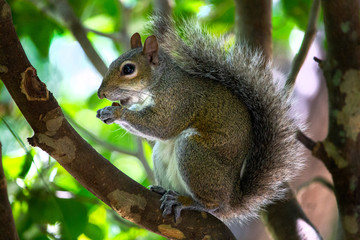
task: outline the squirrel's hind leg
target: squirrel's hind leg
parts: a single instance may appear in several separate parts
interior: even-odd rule
[[[222,218],[223,213],[227,212],[230,203],[234,181],[234,180],[238,175],[240,178],[240,174],[232,163],[232,161],[225,156],[221,155],[216,151],[216,147],[213,148],[203,145],[204,138],[199,132],[198,134],[188,135],[183,135],[177,139],[175,150],[176,152],[179,169],[184,181],[187,185],[193,198],[193,207],[188,209],[206,210],[208,212],[212,213],[216,216]]]

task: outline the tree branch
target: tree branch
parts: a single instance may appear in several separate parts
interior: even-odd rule
[[[121,12],[121,24],[118,31],[120,35],[119,36],[121,37],[120,41],[124,48],[129,49],[130,47],[130,42],[129,40],[130,38],[128,30],[129,23],[132,9],[125,6],[121,0],[118,1],[120,7],[119,11]]]
[[[244,42],[254,49],[263,51],[264,55],[267,60],[270,60],[272,55],[272,28],[271,24],[272,8],[272,1],[268,0],[235,0],[235,7],[236,12],[235,16],[236,30],[236,42]]]
[[[66,25],[81,46],[90,61],[101,75],[104,76],[107,70],[107,67],[90,42],[87,37],[87,31],[82,24],[75,14],[71,7],[67,1],[68,0],[48,0],[51,6],[44,5],[43,2],[36,0],[30,0],[32,3],[46,14],[61,23]]]
[[[128,36],[125,36],[121,33],[105,33],[92,29],[85,27],[84,28],[87,32],[91,32],[97,35],[108,38],[114,41],[115,42],[123,42],[121,41],[125,38],[127,38],[128,41]],[[127,40],[126,42],[128,42]]]
[[[317,30],[316,25],[318,18],[320,10],[320,0],[313,0],[311,11],[309,15],[308,25],[300,48],[299,51],[293,60],[290,73],[288,76],[285,86],[286,91],[289,96],[292,92],[294,87],[297,76],[305,60],[311,45],[315,37]]]
[[[310,138],[303,133],[303,132],[299,130],[297,133],[297,138],[306,148],[310,150],[313,156],[321,160],[325,165],[329,167],[330,161],[330,160],[325,150],[324,143],[322,142],[315,142]]]
[[[298,187],[296,191],[299,192],[301,189],[306,188],[312,184],[314,183],[318,183],[324,186],[329,189],[329,190],[333,192],[334,191],[334,187],[333,184],[324,178],[322,177],[316,177],[308,181],[303,183]]]
[[[292,191],[288,191],[287,195],[285,200],[281,200],[277,201],[269,206],[266,213],[262,215],[262,218],[265,223],[270,234],[274,239],[301,240],[321,240],[322,238],[319,233],[306,216],[297,201],[295,196]],[[289,190],[291,188],[288,186]]]
[[[18,234],[17,233],[14,220],[12,213],[11,206],[8,199],[7,184],[3,168],[2,159],[2,146],[0,142],[0,233],[1,239],[14,240],[18,240],[19,238]]]
[[[162,15],[166,16],[170,16],[172,12],[172,10],[173,0],[154,0],[154,10]]]
[[[86,188],[106,204],[113,208],[119,215],[149,230],[172,239],[235,239],[229,229],[220,221],[213,216],[205,212],[183,211],[180,221],[174,223],[172,217],[163,218],[160,208],[159,195],[145,188],[125,175],[99,154],[83,139],[77,133],[66,120],[56,100],[37,76],[36,71],[29,62],[18,39],[12,23],[10,6],[4,0],[0,0],[0,77],[15,102],[34,131],[34,136],[28,140],[31,145],[40,147],[52,156],[73,176]]]

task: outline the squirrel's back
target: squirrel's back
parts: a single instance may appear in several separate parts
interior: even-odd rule
[[[301,146],[296,137],[296,133],[299,127],[296,120],[290,115],[291,103],[285,95],[279,84],[278,80],[274,79],[271,64],[264,62],[264,58],[260,52],[253,51],[245,45],[235,45],[230,48],[226,48],[224,39],[215,37],[203,30],[194,22],[183,22],[179,28],[175,29],[173,21],[166,17],[157,16],[153,18],[152,26],[159,43],[160,48],[171,57],[174,62],[187,73],[218,82],[222,84],[235,94],[245,105],[250,113],[253,136],[253,147],[243,167],[240,180],[233,188],[233,200],[226,218],[239,217],[251,217],[256,215],[258,209],[276,199],[281,198],[284,194],[284,183],[292,179],[302,167],[302,156]]]

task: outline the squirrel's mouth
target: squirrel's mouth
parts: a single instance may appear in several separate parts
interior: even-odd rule
[[[113,102],[112,105],[113,106],[126,106],[130,104],[130,96],[129,98],[121,99],[117,102]]]
[[[128,98],[120,99],[119,101],[120,105],[126,106],[127,105],[130,103],[130,97],[126,97]]]

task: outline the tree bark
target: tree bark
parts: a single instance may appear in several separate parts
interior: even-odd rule
[[[270,60],[272,55],[272,27],[271,23],[272,9],[272,0],[235,0],[235,5],[236,13],[235,17],[236,31],[237,42],[245,42],[251,47],[258,50],[262,50],[267,60]]]
[[[333,177],[335,191],[340,217],[341,229],[344,235],[342,239],[351,240],[360,239],[360,124],[360,48],[359,44],[360,36],[360,20],[359,12],[360,8],[359,1],[355,0],[346,0],[342,1],[330,0],[322,0],[322,4],[324,16],[325,32],[328,46],[326,60],[320,63],[327,82],[330,106],[329,113],[329,130],[328,137],[322,143],[318,143],[318,149],[325,150],[326,154],[322,154],[322,159]]]
[[[2,146],[0,142],[0,239],[5,240],[17,240],[20,238],[19,237],[16,230],[14,219],[12,213],[11,206],[8,199],[7,186],[7,184],[3,168],[2,161]]]
[[[170,16],[172,12],[172,8],[173,0],[154,0],[154,11],[155,11],[161,14],[166,16]]]
[[[160,207],[160,196],[137,183],[125,175],[99,154],[83,139],[76,132],[65,119],[61,109],[52,94],[37,76],[36,71],[31,65],[25,54],[17,36],[12,23],[10,6],[4,0],[0,0],[0,78],[30,125],[34,131],[34,136],[28,140],[31,145],[40,147],[53,157],[75,178],[86,188],[106,204],[113,208],[119,215],[149,230],[169,238],[176,239],[234,239],[232,232],[219,220],[206,212],[184,211],[181,218],[175,223],[171,217],[162,218]]]

